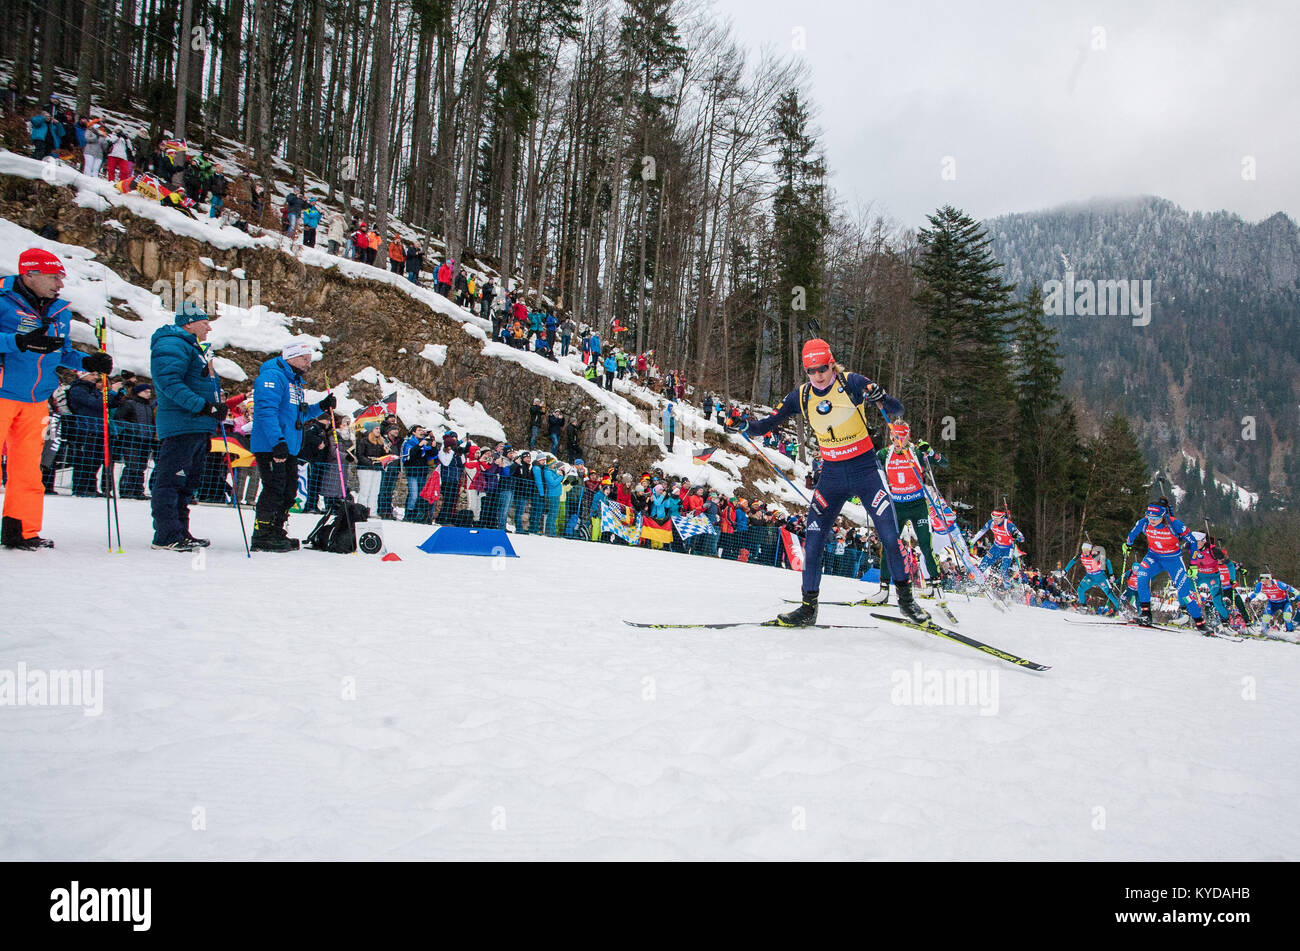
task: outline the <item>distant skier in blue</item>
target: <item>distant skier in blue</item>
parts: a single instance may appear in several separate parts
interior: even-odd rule
[[[1193,596],[1182,556],[1182,549],[1186,546],[1190,554],[1195,552],[1195,542],[1191,530],[1170,514],[1168,499],[1162,497],[1148,506],[1144,517],[1137,522],[1127,537],[1125,551],[1134,544],[1139,536],[1146,535],[1148,554],[1137,566],[1139,612],[1138,623],[1144,626],[1152,626],[1150,580],[1162,573],[1167,573],[1175,587],[1180,601],[1185,605],[1198,630],[1204,630],[1206,622],[1197,599]]]
[[[1297,598],[1298,594],[1295,588],[1288,584],[1274,579],[1270,571],[1261,572],[1252,594],[1252,600],[1266,598],[1266,610],[1269,617],[1281,615],[1286,631],[1294,631],[1294,613],[1291,607],[1292,600]]]
[[[1086,541],[1081,544],[1080,554],[1069,562],[1064,570],[1067,575],[1077,562],[1082,565],[1086,573],[1075,591],[1079,607],[1086,606],[1086,593],[1094,587],[1100,588],[1116,611],[1122,610],[1120,603],[1113,593],[1110,582],[1114,574],[1113,567],[1102,546],[1094,546]]]
[[[999,564],[999,570],[1004,574],[1013,567],[1012,554],[1015,542],[1024,543],[1025,538],[1018,528],[1009,518],[1005,511],[995,510],[986,524],[971,540],[972,546],[987,533],[991,532],[993,541],[980,564],[981,570],[985,570],[995,563]]]

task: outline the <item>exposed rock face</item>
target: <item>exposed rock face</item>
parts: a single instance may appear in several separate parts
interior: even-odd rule
[[[224,250],[165,230],[120,208],[101,213],[75,204],[75,189],[9,176],[0,176],[0,215],[38,233],[46,225],[54,228],[60,241],[93,250],[108,267],[133,284],[149,288],[158,282],[229,280],[231,269],[242,268],[248,279],[259,281],[258,301],[269,308],[302,319],[302,332],[330,338],[321,361],[314,363],[308,380],[321,387],[326,377],[335,385],[368,365],[409,384],[445,405],[457,397],[471,404],[478,402],[506,428],[509,441],[526,447],[529,434],[529,408],[534,398],[588,422],[582,446],[587,464],[604,469],[617,459],[623,471],[647,471],[663,456],[660,447],[630,440],[593,446],[600,407],[578,387],[537,375],[515,362],[483,356],[481,340],[466,333],[459,322],[435,312],[388,284],[344,276],[335,270],[305,265],[278,251],[260,248]],[[222,355],[234,361],[252,378],[268,354],[223,347]],[[447,345],[447,358],[441,367],[419,356],[427,344]],[[378,386],[354,382],[350,389],[357,400],[379,400]],[[752,477],[773,477],[758,461],[746,473]],[[658,426],[658,411],[646,406],[644,416]],[[764,494],[747,486],[746,497],[765,498]],[[199,259],[206,258],[227,271],[207,267]],[[125,232],[104,223],[111,219],[121,222]],[[539,436],[539,447],[550,443]]]

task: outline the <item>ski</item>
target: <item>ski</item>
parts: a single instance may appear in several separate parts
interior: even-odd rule
[[[795,630],[814,628],[819,629],[878,629],[876,625],[818,624],[797,627],[781,625],[773,621],[760,621],[705,623],[658,623],[624,620],[625,624],[633,627],[651,629],[724,629],[755,626],[780,627],[784,629]]]
[[[1298,642],[1290,640],[1282,636],[1265,632],[1256,631],[1248,628],[1241,631],[1237,636],[1244,638],[1277,642],[1292,644],[1297,644]]]
[[[920,624],[907,619],[873,612],[872,617],[894,623],[938,636],[970,647],[1018,666],[1038,671],[1051,670],[1050,666],[1039,664],[1001,650],[930,621]]]
[[[882,607],[888,605],[888,597],[877,601],[869,597],[854,601],[819,601],[819,606],[870,607]],[[958,619],[954,616],[948,607],[946,600],[940,600],[931,595],[917,595],[917,597],[931,600],[951,618],[955,623],[959,623]],[[802,600],[783,598],[784,603],[801,604]]]
[[[819,601],[820,606],[870,607],[883,607],[888,603],[887,599],[881,601],[877,601],[867,598],[857,601]],[[954,624],[961,623],[948,606],[946,601],[936,599],[935,604]],[[803,602],[793,599],[783,599],[786,603],[799,604]]]
[[[1080,619],[1064,616],[1063,620],[1073,624],[1120,627],[1120,626],[1150,629],[1179,634],[1194,633],[1204,636],[1234,641],[1240,641],[1245,638],[1208,630],[1201,631],[1193,627],[1179,627],[1157,624],[1143,625],[1134,620],[1102,619]]]
[[[843,606],[848,607],[877,606],[882,606],[887,601],[875,601],[869,598],[865,598],[857,601],[819,601],[819,606]],[[794,604],[802,604],[802,600],[784,598],[783,602]]]
[[[1009,605],[1000,593],[995,593],[992,587],[987,587],[982,590],[988,601],[996,608],[1004,613],[1009,613]]]
[[[936,606],[955,624],[960,623],[958,619],[949,607],[946,601],[942,600],[936,601]]]

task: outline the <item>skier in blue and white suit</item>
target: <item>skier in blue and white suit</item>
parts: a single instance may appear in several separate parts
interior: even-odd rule
[[[1137,522],[1127,537],[1126,547],[1133,545],[1139,536],[1146,536],[1148,553],[1137,567],[1139,612],[1138,624],[1152,626],[1150,580],[1162,573],[1167,573],[1175,587],[1180,601],[1185,604],[1198,629],[1205,629],[1205,621],[1199,603],[1192,593],[1182,555],[1183,548],[1187,547],[1190,555],[1195,552],[1195,541],[1189,528],[1171,516],[1167,500],[1162,498],[1148,505],[1145,516]]]

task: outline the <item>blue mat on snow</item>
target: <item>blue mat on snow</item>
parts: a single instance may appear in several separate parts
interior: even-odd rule
[[[880,575],[879,568],[870,568],[862,576],[861,580],[869,582],[879,583]]]
[[[418,547],[428,553],[490,556],[518,557],[505,531],[496,529],[478,529],[450,526],[446,526],[436,531]]]

